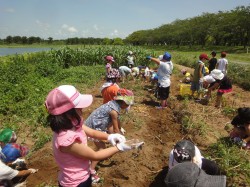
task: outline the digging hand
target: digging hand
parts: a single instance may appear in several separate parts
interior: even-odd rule
[[[126,141],[126,138],[122,135],[117,133],[115,134],[111,134],[108,136],[108,140],[113,146],[117,144],[117,143],[121,143]]]

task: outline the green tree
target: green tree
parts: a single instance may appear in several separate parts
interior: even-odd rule
[[[48,44],[52,44],[53,43],[53,39],[54,38],[50,37],[48,39]]]
[[[120,38],[114,38],[113,45],[124,45],[123,40]]]

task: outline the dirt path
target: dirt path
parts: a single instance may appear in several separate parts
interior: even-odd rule
[[[171,91],[171,95],[169,99],[169,108],[162,110],[156,110],[155,106],[157,102],[152,93],[147,90],[151,85],[142,81],[133,82],[129,81],[121,86],[121,87],[135,90],[135,105],[131,109],[128,114],[122,114],[122,122],[123,126],[126,130],[126,139],[137,138],[146,142],[142,150],[116,154],[111,158],[100,163],[98,170],[99,175],[103,178],[103,182],[95,186],[112,187],[156,187],[163,186],[163,179],[167,171],[168,157],[170,151],[175,143],[184,137],[189,138],[198,145],[201,151],[205,151],[208,145],[216,141],[218,137],[227,136],[227,132],[224,129],[225,124],[231,121],[231,119],[223,115],[221,110],[215,108],[211,102],[207,107],[191,100],[185,101],[178,98],[179,90],[179,77],[173,74],[172,79]],[[52,153],[51,142],[49,142],[40,150],[34,153],[32,157],[28,160],[29,167],[38,168],[39,172],[28,177],[27,182],[27,187],[42,186],[50,186],[57,185],[57,178],[58,168],[55,163]],[[235,108],[242,106],[250,106],[249,97],[250,93],[234,86],[234,92],[226,97],[224,104],[230,107]],[[194,120],[204,122],[204,129],[197,129],[197,133],[187,134],[181,130],[180,120],[184,113],[187,114]],[[99,91],[100,83],[88,92],[94,94],[94,101],[92,106],[83,113],[85,118],[96,108],[101,105],[102,101]],[[199,135],[198,130],[203,132],[203,135]],[[180,69],[180,66],[175,67]],[[213,118],[210,117],[212,114]]]

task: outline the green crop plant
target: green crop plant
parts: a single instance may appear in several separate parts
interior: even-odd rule
[[[232,117],[236,115],[237,109],[233,108],[229,106],[225,106],[222,110],[223,114],[227,116]]]
[[[44,132],[42,129],[41,131],[34,133],[33,136],[35,136],[37,139],[32,149],[32,151],[35,151],[43,147],[44,145],[45,144],[51,140],[52,139],[52,135]]]
[[[208,155],[215,159],[215,160],[219,165],[224,175],[225,173],[227,177],[227,182],[228,186],[249,186],[250,182],[250,163],[248,159],[249,157],[249,152],[246,150],[240,150],[240,149],[237,145],[233,144],[230,138],[222,138],[217,141],[217,142],[210,146],[206,152]]]

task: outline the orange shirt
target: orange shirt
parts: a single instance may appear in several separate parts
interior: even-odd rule
[[[103,89],[101,93],[102,93],[103,100],[103,104],[104,104],[114,99],[114,98],[117,94],[118,89],[119,91],[119,86],[116,84],[114,84],[110,86]]]

